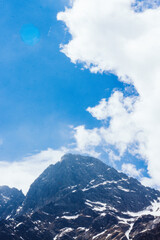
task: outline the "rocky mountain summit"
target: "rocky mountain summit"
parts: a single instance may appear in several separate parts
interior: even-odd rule
[[[26,196],[19,196],[19,202],[15,199],[16,206],[13,211],[5,213],[6,209],[6,205],[0,205],[4,213],[0,215],[2,220],[0,222],[0,239],[3,240],[43,240],[69,240],[73,239],[82,240],[88,239],[103,240],[103,239],[112,240],[153,240],[160,239],[160,192],[151,188],[145,187],[135,179],[129,177],[123,173],[117,171],[96,158],[86,156],[67,154],[61,160],[54,165],[49,166],[35,181],[31,186]]]

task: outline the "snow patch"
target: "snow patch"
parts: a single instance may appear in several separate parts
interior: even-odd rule
[[[139,217],[144,215],[148,215],[151,214],[149,215],[160,217],[160,198],[157,198],[159,199],[153,201],[150,206],[148,206],[145,210],[137,212],[128,212],[130,211],[123,213],[129,215],[133,217]]]
[[[99,202],[95,202],[88,200],[86,200],[85,204],[93,208],[94,211],[102,212],[106,210],[107,206],[107,204],[105,203]]]
[[[19,227],[19,226],[23,224],[23,222],[21,222],[17,224],[14,228],[15,229]]]
[[[60,218],[62,218],[69,220],[76,219],[81,215],[76,215],[74,216],[63,216]]]
[[[97,238],[107,232],[107,230],[104,231],[92,237],[94,238],[91,239],[97,239],[95,238],[99,239]]]

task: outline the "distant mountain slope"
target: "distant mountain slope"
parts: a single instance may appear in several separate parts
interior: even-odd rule
[[[23,195],[22,191],[20,191],[15,188],[10,188],[6,186],[2,186],[1,188],[0,186],[0,220],[9,217],[13,216],[16,212],[17,208],[21,205],[24,200],[25,196]]]
[[[105,240],[160,240],[160,192],[153,189],[147,188],[142,185],[135,179],[131,178],[124,174],[119,172],[97,159],[91,157],[78,155],[66,154],[61,161],[54,165],[49,166],[35,181],[31,186],[29,191],[22,205],[13,217],[6,220],[0,221],[0,240],[55,240]]]

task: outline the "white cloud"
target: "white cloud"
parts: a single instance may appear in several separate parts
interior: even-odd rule
[[[141,130],[140,126],[137,125],[135,119],[135,112],[134,110],[135,106],[139,101],[137,97],[128,97],[124,98],[121,92],[115,91],[107,102],[106,99],[102,99],[98,105],[94,107],[90,107],[86,110],[94,117],[98,120],[105,120],[110,119],[110,123],[106,126],[104,125],[103,127],[92,129],[87,129],[83,126],[78,126],[80,127],[75,128],[75,138],[79,149],[82,150],[92,148],[92,152],[95,147],[101,146],[108,154],[112,162],[115,161],[120,160],[120,157],[122,157],[126,150],[130,151],[133,155],[139,154],[144,155],[144,134]],[[113,151],[113,146],[118,151],[119,155],[115,154]],[[133,145],[137,147],[133,149]],[[108,149],[112,146],[111,150]]]
[[[58,150],[54,150],[49,148],[48,150],[42,151],[39,153],[23,159],[22,161],[18,162],[5,162],[1,161],[0,164],[0,181],[1,185],[6,185],[10,187],[15,187],[19,189],[22,189],[24,193],[28,193],[27,192],[30,186],[33,182],[50,164],[54,164],[59,161],[60,161],[61,157],[67,152],[67,149],[63,148]]]
[[[160,8],[146,10],[138,13],[131,8],[132,0],[74,0],[72,8],[66,10],[58,14],[58,19],[64,21],[72,37],[68,44],[62,46],[62,50],[74,63],[81,62],[84,66],[94,72],[100,71],[101,72],[110,71],[118,75],[121,81],[129,81],[133,83],[140,96],[140,97],[134,105],[134,109],[130,112],[125,111],[123,101],[125,101],[122,96],[114,103],[115,98],[113,95],[107,104],[104,99],[96,108],[88,108],[88,111],[95,117],[100,120],[107,118],[109,116],[108,109],[110,106],[110,102],[112,102],[112,122],[108,130],[106,127],[99,130],[101,136],[108,143],[114,144],[119,150],[122,155],[129,145],[136,139],[138,145],[138,149],[130,149],[134,154],[137,152],[142,154],[143,158],[145,155],[148,166],[148,171],[154,183],[160,186],[160,165],[159,161],[160,151],[159,143],[160,129],[160,70],[159,66],[160,58]],[[148,0],[148,6],[152,2]]]
[[[97,119],[98,120],[103,120],[107,119],[108,115],[109,117],[108,108],[108,102],[107,104],[106,99],[102,99],[98,105],[93,108],[89,107],[87,109],[88,112],[92,114],[91,115]]]
[[[154,178],[145,177],[141,177],[140,180],[141,184],[143,184],[145,186],[157,189],[160,191],[160,185],[156,183],[158,182],[154,181]]]
[[[85,126],[81,125],[83,126],[79,126],[75,128],[74,129],[74,136],[76,143],[76,147],[75,149],[76,151],[84,154],[88,154],[93,156],[95,157],[99,157],[97,156],[101,155],[94,150],[96,146],[100,145],[101,139],[100,135],[99,134],[98,129],[87,130],[86,131]]]
[[[139,169],[137,170],[136,166],[132,164],[128,163],[129,164],[123,164],[122,167],[122,171],[126,174],[130,176],[130,177],[139,178],[142,176],[142,169]]]

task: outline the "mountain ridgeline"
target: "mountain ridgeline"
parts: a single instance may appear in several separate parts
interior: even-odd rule
[[[25,240],[60,240],[75,239],[82,240],[88,239],[127,240],[153,240],[160,239],[160,205],[159,200],[160,196],[160,192],[151,188],[145,187],[135,179],[129,177],[125,174],[117,171],[96,158],[78,155],[67,154],[62,157],[61,161],[49,166],[34,182],[27,193],[26,198],[20,191],[6,187],[0,188],[0,211],[1,215],[0,228],[0,240],[16,240],[20,239]]]

